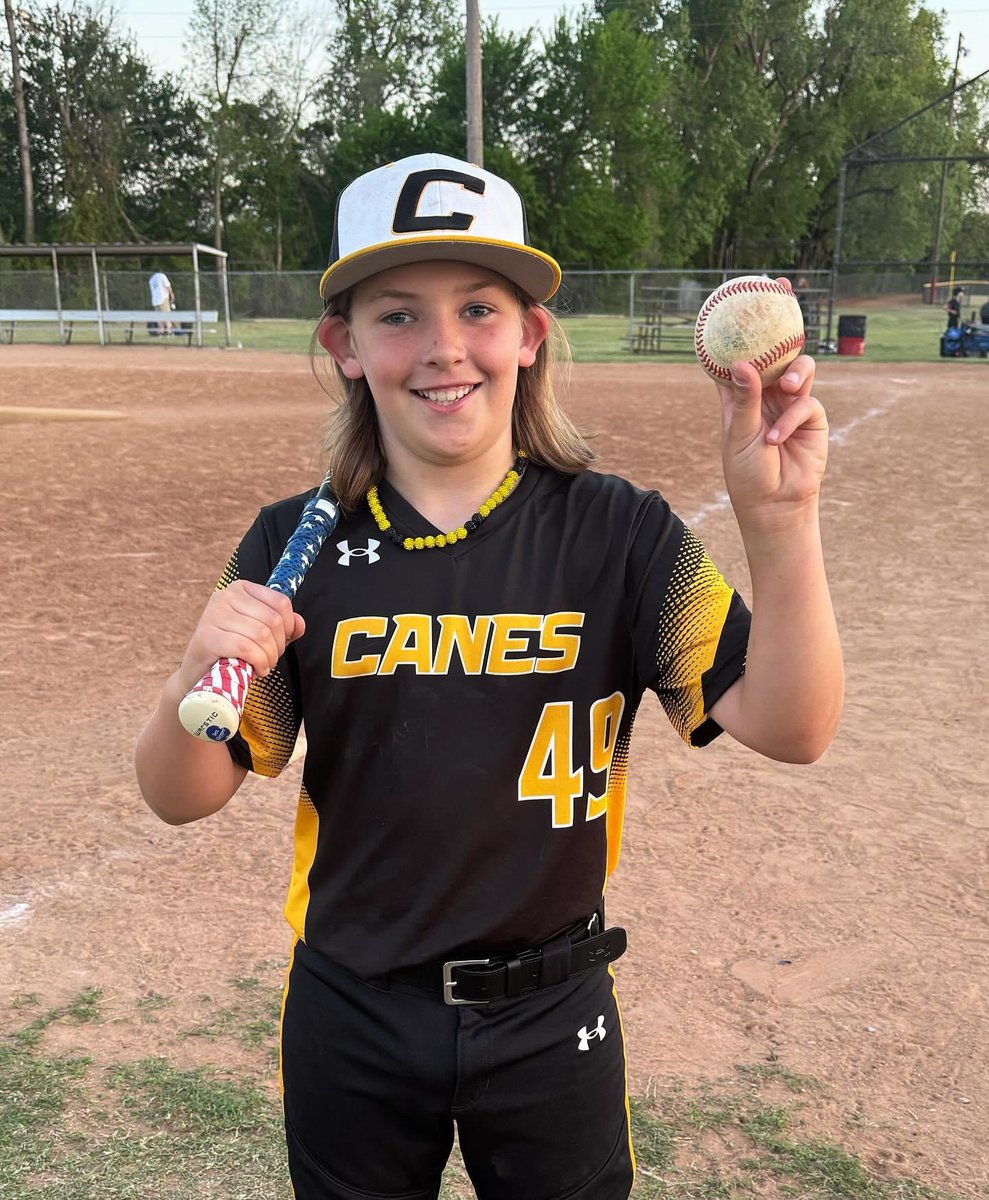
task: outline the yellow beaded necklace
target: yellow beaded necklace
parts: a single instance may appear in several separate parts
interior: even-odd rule
[[[509,497],[519,484],[528,464],[528,457],[524,451],[520,451],[513,466],[499,485],[464,524],[447,533],[422,537],[403,536],[396,531],[384,510],[379,497],[377,485],[373,485],[366,493],[369,508],[379,530],[395,544],[407,550],[421,550],[447,546],[463,540],[481,524],[497,506]]]

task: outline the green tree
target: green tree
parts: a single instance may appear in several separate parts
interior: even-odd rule
[[[285,108],[282,100],[274,91],[266,93],[257,104],[242,101],[232,106],[230,117],[225,198],[227,245],[230,256],[243,265],[247,263],[275,270],[311,265],[307,260],[313,238],[312,220],[303,193],[304,168],[298,121]]]
[[[322,99],[324,118],[335,124],[343,113],[348,129],[383,112],[403,107],[417,113],[432,94],[434,76],[444,49],[459,36],[459,24],[453,0],[335,0],[336,27],[327,44],[329,63]]]
[[[798,267],[829,265],[833,245],[840,160],[851,148],[922,107],[948,87],[948,66],[943,54],[941,18],[908,0],[832,0],[821,9],[803,0],[686,0],[662,7],[661,37],[677,67],[668,107],[689,163],[681,211],[694,227],[704,231],[703,247],[694,257],[699,266],[778,264],[790,260]],[[904,164],[849,170],[845,258],[923,258],[929,247],[934,215],[934,184],[941,170],[934,164]],[[932,155],[973,140],[977,121],[961,113],[954,141],[942,110],[910,122],[873,152],[906,156]],[[969,173],[952,174],[951,222],[956,222]]]
[[[804,0],[691,0],[667,7],[660,36],[674,69],[668,108],[687,161],[680,216],[698,233],[697,265],[756,264],[767,256],[777,261],[802,234],[817,192],[809,167],[815,139],[809,114],[814,90],[814,70],[822,48],[812,25],[810,5]]]
[[[829,258],[834,239],[839,167],[843,154],[908,117],[951,88],[950,72],[942,50],[943,31],[940,17],[905,0],[846,0],[825,11],[818,93],[821,98],[817,112],[822,134],[817,151],[818,201],[809,219],[808,240],[819,262]],[[842,252],[845,260],[921,259],[930,251],[936,208],[936,188],[941,169],[936,163],[890,163],[872,166],[851,165],[847,175]],[[947,123],[947,106],[940,106],[905,123],[889,135],[871,144],[866,157],[874,161],[887,156],[929,156],[951,152],[952,136]]]
[[[112,18],[75,2],[66,9],[54,4],[34,11],[22,43],[25,88],[31,120],[31,140],[39,229],[42,240],[88,241],[141,240],[151,237],[172,236],[195,224],[195,207],[184,200],[184,176],[194,163],[196,113],[169,76],[158,78],[138,56],[132,44],[113,31]],[[170,228],[162,229],[163,209],[171,214]]]
[[[972,209],[963,214],[958,230],[948,244],[954,246],[960,259],[972,263],[981,264],[981,273],[984,278],[989,278],[989,204],[985,204],[981,211]]]
[[[989,164],[983,157],[989,153],[989,80],[983,79],[966,87],[957,95],[958,115],[955,125],[953,153],[972,153],[984,159],[966,164],[960,171],[952,167],[949,183],[957,202],[947,205],[944,231],[948,246],[955,246],[960,257],[983,264],[981,275],[989,279]]]
[[[235,126],[238,101],[249,101],[261,90],[256,83],[258,65],[266,45],[276,34],[280,11],[263,0],[196,0],[187,37],[187,56],[191,61],[207,111],[208,147],[211,163],[213,242],[218,250],[224,246],[224,194],[228,179],[229,160],[234,146],[243,136]]]
[[[4,81],[0,78],[0,244],[17,239],[22,230],[23,212],[21,190],[18,184],[19,167],[17,153],[17,122],[13,94]]]
[[[658,257],[676,262],[690,245],[691,231],[671,215],[683,170],[682,151],[663,109],[669,81],[668,70],[653,38],[637,29],[627,13],[617,10],[604,17],[588,12],[574,21],[561,17],[545,41],[541,84],[527,117],[524,135],[525,159],[544,203],[533,213],[532,228],[567,264],[597,267],[641,266]]]
[[[544,75],[533,30],[505,34],[493,20],[482,25],[482,95],[483,135],[486,157],[490,151],[522,159],[526,155],[536,101]],[[466,47],[463,39],[455,39],[448,45],[436,72],[434,95],[424,122],[435,138],[437,150],[456,156],[464,157],[466,144]]]

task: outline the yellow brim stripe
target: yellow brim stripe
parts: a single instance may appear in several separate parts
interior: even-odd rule
[[[320,281],[320,295],[326,300],[328,281],[335,280],[334,293],[346,290],[365,278],[389,267],[433,259],[457,259],[460,250],[465,261],[477,263],[506,276],[521,287],[537,301],[544,302],[555,294],[562,279],[562,271],[555,259],[539,250],[511,242],[467,236],[452,236],[445,231],[432,236],[392,240],[363,248],[336,261],[325,271]]]

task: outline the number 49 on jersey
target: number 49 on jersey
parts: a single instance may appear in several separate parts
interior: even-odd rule
[[[518,782],[519,801],[547,800],[551,802],[552,826],[558,828],[573,826],[576,805],[585,795],[584,766],[574,767],[574,706],[571,701],[546,703],[541,713]],[[589,785],[586,800],[586,821],[595,820],[607,811],[613,758],[625,702],[623,694],[617,691],[610,696],[594,702],[589,709],[590,734],[588,771],[600,781]],[[595,787],[600,788],[600,794],[594,794]]]

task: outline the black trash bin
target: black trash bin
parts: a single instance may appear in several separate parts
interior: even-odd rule
[[[867,318],[863,315],[845,315],[839,316],[838,327],[838,355],[844,355],[859,356],[864,355],[865,347]]]

